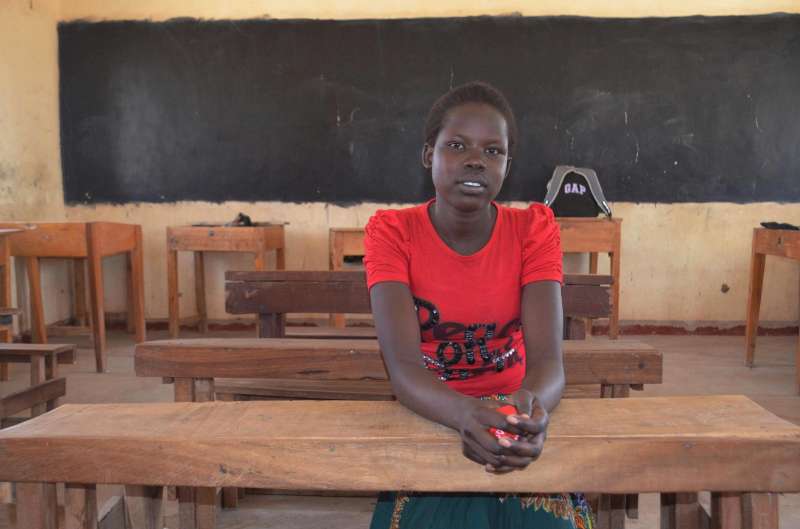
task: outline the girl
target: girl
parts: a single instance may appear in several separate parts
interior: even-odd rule
[[[559,404],[564,385],[562,354],[561,254],[559,230],[549,209],[539,203],[519,210],[494,203],[509,170],[516,137],[514,114],[504,96],[489,84],[474,82],[450,90],[435,102],[426,121],[422,164],[431,173],[436,197],[420,206],[399,210],[378,211],[367,224],[365,242],[367,279],[377,333],[395,394],[400,402],[422,416],[457,430],[460,434],[464,456],[485,467],[487,472],[503,473],[525,469],[542,452],[550,412]],[[518,495],[385,493],[380,496],[372,521],[371,529],[530,528],[591,528],[590,513],[583,497],[576,494]],[[507,416],[495,410],[507,403],[516,407],[516,413]],[[502,429],[519,438],[494,436],[489,428]]]

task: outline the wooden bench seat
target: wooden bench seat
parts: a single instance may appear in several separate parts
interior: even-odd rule
[[[464,492],[561,492],[569,489],[603,493],[712,491],[714,523],[727,529],[746,527],[778,529],[777,492],[800,492],[800,428],[778,418],[743,396],[707,396],[624,399],[564,400],[553,414],[544,453],[529,469],[500,476],[490,474],[463,457],[457,433],[419,417],[396,402],[303,401],[67,405],[0,434],[0,480],[22,482],[18,489],[19,504],[39,506],[37,511],[20,513],[18,529],[51,528],[55,502],[46,502],[53,483],[84,484],[108,483],[185,486],[213,492],[214,487],[252,487],[285,490],[339,490],[362,491],[397,490]],[[197,496],[214,502],[214,494]],[[86,504],[66,508],[87,509]],[[213,519],[203,522],[213,528]]]
[[[254,339],[220,340],[148,341],[136,347],[136,373],[142,376],[173,376],[177,373],[200,378],[215,378],[214,390],[217,395],[270,397],[281,398],[357,399],[359,395],[370,400],[388,400],[393,397],[388,383],[376,384],[387,379],[377,341],[359,340]],[[662,371],[662,355],[651,346],[635,341],[612,341],[604,340],[565,341],[563,345],[567,385],[582,385],[595,384],[605,386],[621,385],[639,387],[644,384],[661,383]],[[235,358],[235,368],[226,359]]]
[[[25,410],[34,408],[38,405],[45,403],[48,409],[53,409],[58,398],[65,396],[66,392],[66,379],[62,377],[48,380],[23,389],[0,398],[0,420],[5,419]]]
[[[57,360],[58,364],[74,364],[76,361],[77,346],[73,344],[50,344],[0,343],[0,362],[9,363],[30,363],[32,357],[39,355],[44,355],[47,357],[54,356]]]

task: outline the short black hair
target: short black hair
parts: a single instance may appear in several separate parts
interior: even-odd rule
[[[486,104],[496,109],[505,119],[508,132],[508,150],[511,155],[516,145],[517,137],[517,130],[515,117],[512,109],[506,97],[496,88],[486,82],[478,81],[474,81],[452,88],[435,101],[429,112],[426,120],[424,132],[426,144],[433,146],[441,129],[444,118],[449,110],[462,105],[472,103]]]

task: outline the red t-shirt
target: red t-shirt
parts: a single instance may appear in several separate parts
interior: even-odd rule
[[[523,285],[542,280],[563,281],[560,232],[550,208],[536,202],[526,209],[512,208],[493,203],[497,210],[496,221],[489,242],[476,253],[466,256],[459,254],[446,245],[435,230],[427,211],[432,200],[419,206],[398,210],[380,210],[371,217],[365,229],[365,263],[368,288],[383,281],[397,281],[409,285],[420,320],[422,362],[453,389],[467,395],[478,396],[513,392],[519,389],[525,374],[525,349],[520,325],[521,293]]]

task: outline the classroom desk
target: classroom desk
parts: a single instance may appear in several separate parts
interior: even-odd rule
[[[620,251],[622,219],[563,217],[556,219],[561,229],[562,248],[564,253],[577,253],[588,252],[590,256],[590,273],[596,274],[598,269],[597,254],[601,252],[610,254],[610,274],[613,278],[612,289],[612,311],[609,317],[609,336],[613,339],[618,338],[619,328]],[[364,256],[364,228],[333,228],[329,230],[330,270],[344,270],[344,257],[349,256]],[[344,327],[344,316],[340,314],[331,316],[331,324],[335,327]]]
[[[0,342],[9,342],[12,340],[13,328],[13,316],[19,312],[11,307],[11,277],[9,253],[7,237],[23,230],[14,228],[0,228]],[[6,363],[0,363],[0,381],[8,380],[8,367]]]
[[[800,492],[800,427],[781,420],[743,396],[701,396],[622,399],[564,399],[552,415],[545,448],[538,460],[527,469],[497,476],[461,456],[461,440],[456,432],[418,416],[399,403],[343,401],[196,402],[129,404],[70,404],[0,433],[0,451],[4,456],[0,479],[17,482],[18,529],[52,529],[57,526],[56,483],[66,483],[65,518],[79,521],[72,527],[95,527],[95,520],[86,520],[97,511],[95,483],[150,485],[138,491],[151,522],[146,527],[163,527],[163,486],[193,487],[198,507],[180,513],[179,529],[216,527],[216,487],[241,487],[285,490],[352,491],[400,490],[473,493],[556,493],[566,490],[619,494],[634,492],[660,492],[662,529],[686,529],[690,513],[703,518],[703,525],[731,529],[779,529],[779,494]],[[688,508],[673,491],[711,491],[711,515]],[[608,527],[608,518],[598,521],[598,527]]]
[[[746,344],[746,365],[752,367],[754,363],[754,356],[765,268],[766,255],[772,255],[792,259],[800,262],[800,231],[788,230],[774,230],[763,228],[754,228],[753,235],[751,261],[751,267],[747,308],[747,315],[745,339]],[[800,394],[800,337],[796,352],[796,387]]]
[[[128,280],[128,324],[135,329],[137,343],[145,340],[142,234],[140,225],[106,222],[50,222],[44,223],[1,223],[0,228],[26,227],[23,232],[11,235],[8,240],[10,256],[25,258],[30,291],[33,342],[47,343],[47,335],[44,317],[39,260],[43,258],[75,259],[75,297],[76,315],[80,318],[85,309],[84,288],[84,263],[88,262],[89,289],[91,300],[92,329],[97,371],[104,372],[106,368],[106,344],[102,258],[123,253],[127,254]]]
[[[167,227],[167,270],[169,305],[169,337],[176,338],[179,334],[180,319],[178,287],[178,251],[192,251],[194,258],[196,303],[199,321],[199,330],[204,333],[207,331],[207,314],[204,281],[204,252],[243,252],[255,254],[254,261],[255,269],[260,271],[266,269],[266,253],[274,250],[276,254],[276,269],[285,269],[285,244],[283,224],[257,223],[253,226],[219,226],[209,225],[177,226]]]

